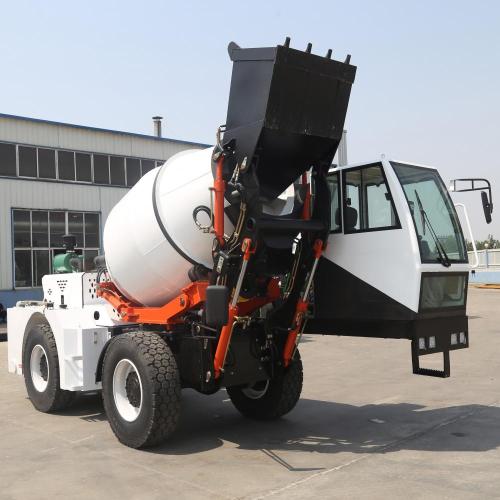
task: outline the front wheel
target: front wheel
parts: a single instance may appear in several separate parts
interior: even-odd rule
[[[60,389],[60,379],[58,353],[54,336],[50,324],[36,324],[27,334],[23,352],[23,371],[28,397],[37,410],[44,412],[60,411],[68,407],[74,400],[76,393]]]
[[[279,418],[292,410],[299,400],[302,388],[303,380],[303,369],[300,355],[297,350],[294,359],[287,368],[281,370],[271,379],[248,386],[242,386],[228,387],[227,392],[232,402],[238,411],[247,417],[259,420],[269,420]]]
[[[181,387],[179,373],[175,359],[168,345],[158,334],[147,332],[133,332],[115,336],[107,349],[103,360],[102,393],[105,410],[111,427],[120,442],[132,448],[138,448],[156,445],[168,438],[176,429],[180,414],[180,397]]]

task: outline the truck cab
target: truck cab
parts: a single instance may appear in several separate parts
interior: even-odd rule
[[[449,375],[449,350],[468,347],[468,334],[466,304],[469,266],[464,238],[454,205],[437,170],[431,167],[383,158],[374,162],[333,168],[329,173],[328,179],[331,195],[331,225],[329,239],[315,279],[315,303],[314,318],[308,323],[307,330],[314,333],[392,338],[406,338],[412,340],[413,366],[415,373],[421,373],[417,358],[424,354],[443,352],[445,364],[441,376]]]

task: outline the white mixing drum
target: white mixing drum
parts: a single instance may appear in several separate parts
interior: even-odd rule
[[[130,190],[110,212],[104,228],[103,241],[107,268],[113,282],[124,295],[133,301],[146,306],[161,306],[179,294],[180,290],[190,283],[188,271],[195,264],[201,264],[209,269],[213,268],[212,250],[214,234],[202,232],[194,222],[193,211],[200,206],[211,207],[209,188],[213,186],[213,176],[211,159],[213,148],[201,150],[189,150],[174,155],[164,165],[149,172]],[[274,215],[284,215],[292,211],[294,202],[294,188],[292,184],[280,197],[264,208],[265,212]],[[234,228],[229,219],[225,215],[225,232],[230,235]]]
[[[213,185],[211,158],[213,148],[202,150],[189,150],[173,156],[164,165],[149,172],[135,185],[111,211],[104,227],[103,243],[108,271],[114,283],[125,296],[138,303],[148,306],[161,306],[179,293],[180,289],[189,284],[188,271],[194,264],[199,263],[211,269],[213,265],[211,250],[214,236],[199,230],[193,219],[193,210],[200,205],[210,206],[210,196],[209,187]],[[225,216],[226,231],[232,231],[231,221]]]

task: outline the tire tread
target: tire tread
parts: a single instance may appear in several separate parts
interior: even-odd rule
[[[153,394],[152,409],[152,415],[147,424],[147,428],[144,432],[144,437],[140,443],[137,439],[128,441],[117,432],[118,424],[113,420],[117,419],[114,412],[108,410],[108,396],[113,400],[112,394],[105,394],[108,388],[103,386],[103,398],[106,410],[112,429],[116,436],[122,443],[135,448],[149,447],[157,445],[164,441],[174,432],[177,427],[180,416],[180,380],[176,361],[170,349],[166,343],[158,334],[150,332],[129,332],[116,337],[114,342],[133,341],[146,363],[148,376],[144,383],[151,384]],[[112,343],[107,350],[104,359],[104,366],[106,366],[107,358],[112,350]]]
[[[36,408],[39,410],[47,413],[61,411],[68,408],[72,404],[76,397],[76,393],[73,391],[64,390],[60,388],[59,358],[58,353],[57,346],[52,329],[48,323],[42,323],[35,325],[37,327],[45,338],[49,352],[48,355],[53,357],[57,368],[54,374],[55,393],[52,401],[50,405],[47,409]],[[29,372],[25,373],[25,377],[31,377]]]
[[[297,352],[295,358],[289,366],[270,380],[270,385],[267,393],[260,399],[251,399],[245,396],[241,387],[228,387],[227,392],[233,404],[240,413],[247,417],[257,420],[271,420],[279,418],[290,412],[296,405],[301,395],[303,380],[303,368],[299,353]]]

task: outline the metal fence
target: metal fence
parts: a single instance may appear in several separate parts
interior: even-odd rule
[[[487,249],[483,250],[478,250],[478,256],[479,262],[478,269],[500,269],[500,249]],[[469,259],[469,263],[473,266],[476,261],[473,251],[468,252]]]

